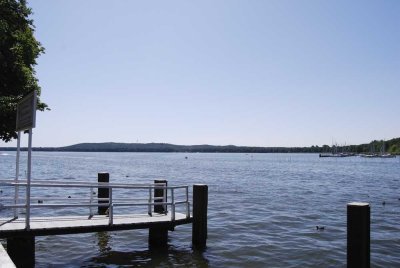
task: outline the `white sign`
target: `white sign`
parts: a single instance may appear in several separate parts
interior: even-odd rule
[[[34,128],[35,127],[36,117],[36,106],[37,100],[36,91],[34,91],[25,97],[18,103],[17,108],[17,112],[16,131],[22,131],[28,129]]]

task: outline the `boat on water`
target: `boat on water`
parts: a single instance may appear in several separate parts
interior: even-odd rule
[[[341,147],[342,152],[338,152],[338,147],[337,143],[333,144],[332,145],[332,152],[330,153],[321,153],[320,152],[319,157],[347,157],[356,156],[356,154],[354,153],[347,152],[345,151],[346,147],[346,145],[342,146]]]
[[[388,154],[359,154],[360,157],[367,158],[396,158],[396,155]]]
[[[353,153],[331,153],[329,154],[319,154],[319,157],[348,157],[355,156],[355,154]]]
[[[387,153],[385,151],[385,142],[383,141],[380,151],[380,153],[361,154],[359,154],[360,157],[367,158],[396,158],[396,155],[391,155],[393,154]],[[373,146],[371,151],[373,152]]]
[[[384,154],[379,156],[381,158],[396,158],[396,155],[388,154]]]

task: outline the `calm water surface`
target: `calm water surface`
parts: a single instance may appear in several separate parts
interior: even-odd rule
[[[167,179],[170,185],[204,183],[209,185],[209,213],[207,249],[202,253],[191,250],[191,225],[178,226],[175,232],[170,233],[168,250],[162,251],[150,251],[147,244],[148,230],[142,230],[57,236],[36,237],[36,267],[121,267],[125,266],[148,267],[160,266],[195,267],[346,267],[346,203],[353,201],[362,201],[371,203],[371,261],[373,267],[400,267],[400,194],[399,190],[400,172],[400,159],[320,158],[315,154],[194,154],[172,153],[81,153],[33,152],[33,179],[53,180],[57,179],[97,181],[97,172],[109,172],[111,182],[147,183],[160,178]],[[15,171],[15,152],[0,152],[0,178],[13,178]],[[46,212],[34,211],[34,215],[58,213],[75,213],[69,209]],[[67,195],[79,195],[87,193],[74,192],[70,193],[53,190],[52,194]],[[26,155],[22,155],[21,164],[21,174],[25,171]],[[11,194],[9,189],[3,188],[2,197]],[[325,226],[325,231],[317,231],[315,225]],[[33,195],[46,195],[48,192],[34,192]],[[12,213],[2,211],[2,216]]]

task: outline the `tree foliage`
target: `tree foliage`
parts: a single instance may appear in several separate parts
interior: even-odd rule
[[[0,139],[7,142],[18,136],[15,131],[16,123],[16,111],[17,103],[26,95],[35,90],[40,97],[40,88],[35,73],[34,67],[36,64],[36,60],[39,55],[44,52],[44,47],[34,38],[34,28],[33,21],[28,17],[32,12],[27,5],[25,0],[0,0]],[[38,97],[38,110],[42,110],[48,109],[46,104],[41,102]]]

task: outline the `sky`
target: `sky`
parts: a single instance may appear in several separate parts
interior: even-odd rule
[[[41,100],[49,105],[51,111],[37,113],[36,127],[33,131],[33,147],[64,146],[84,142],[159,142],[188,145],[193,144],[264,146],[300,146],[367,143],[375,139],[388,139],[400,136],[399,116],[400,112],[400,1],[311,1],[260,0],[246,1],[224,0],[212,1],[92,1],[71,0],[65,1],[31,0],[27,3],[33,10],[32,18],[36,27],[35,35],[45,48],[45,53],[38,58],[36,71],[42,91]],[[16,142],[7,143],[1,142],[0,146],[15,146]],[[27,135],[23,135],[22,145],[27,145]]]

